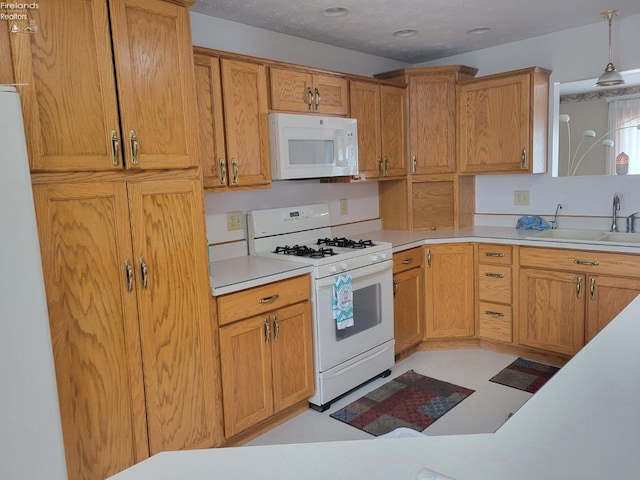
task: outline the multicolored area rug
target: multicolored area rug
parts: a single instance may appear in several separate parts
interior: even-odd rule
[[[494,376],[489,381],[531,393],[535,393],[560,369],[557,367],[519,358],[511,364]]]
[[[410,370],[401,375],[330,415],[331,417],[376,436],[382,435],[400,427],[405,427],[418,431],[422,431],[474,392],[473,390],[418,374],[414,370]]]

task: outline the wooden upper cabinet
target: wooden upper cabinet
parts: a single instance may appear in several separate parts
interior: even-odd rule
[[[404,176],[406,171],[405,160],[406,154],[405,107],[406,97],[404,88],[395,86],[381,85],[373,82],[350,80],[350,98],[351,116],[358,121],[358,145],[359,171],[361,175],[367,178],[381,179],[388,176]]]
[[[310,113],[321,113],[335,115],[347,115],[349,106],[348,80],[341,76],[316,73],[310,71],[280,67],[270,67],[271,105],[272,110],[291,112]]]
[[[546,171],[549,80],[550,71],[537,67],[498,74],[461,82],[458,86],[458,107],[457,124],[459,171],[463,173],[538,173]]]
[[[62,0],[29,12],[39,29],[36,35],[9,35],[10,51],[3,51],[1,65],[11,62],[15,82],[29,84],[18,88],[21,96],[31,171],[92,171],[128,168],[156,169],[189,167],[195,165],[196,130],[193,121],[195,117],[189,12],[187,8],[158,0],[116,0],[104,1]]]

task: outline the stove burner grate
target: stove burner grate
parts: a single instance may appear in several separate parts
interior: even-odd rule
[[[321,258],[338,254],[332,248],[327,248],[323,247],[315,249],[307,246],[302,246],[298,245],[290,246],[286,245],[284,246],[277,246],[274,253],[279,254],[289,255],[313,258]]]
[[[356,249],[361,249],[374,246],[373,240],[353,240],[342,237],[340,238],[336,237],[332,238],[325,237],[316,241],[317,245],[325,245],[335,247],[347,248]]]

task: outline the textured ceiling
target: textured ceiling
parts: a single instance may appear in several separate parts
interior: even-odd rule
[[[191,10],[196,12],[306,39],[414,64],[520,40],[602,21],[604,44],[608,41],[606,28],[607,22],[600,15],[604,10],[619,9],[619,16],[613,20],[613,30],[621,17],[640,13],[640,0],[527,0],[240,0],[198,0]],[[325,8],[335,6],[346,7],[350,13],[341,17],[326,17],[321,13]],[[403,29],[414,29],[419,32],[412,37],[396,38],[391,33]],[[464,32],[475,27],[490,27],[490,32],[480,35],[469,35]]]

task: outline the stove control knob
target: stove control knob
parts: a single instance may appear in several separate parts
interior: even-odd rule
[[[347,264],[343,262],[342,261],[339,265],[341,271],[346,271],[348,268]]]
[[[380,253],[380,257],[381,261],[383,261],[387,259],[387,254],[385,253]]]
[[[331,273],[335,273],[337,272],[337,268],[336,265],[330,265],[329,268],[329,272]]]
[[[374,254],[370,256],[370,260],[375,263],[376,262],[380,261],[380,260],[377,254]]]

